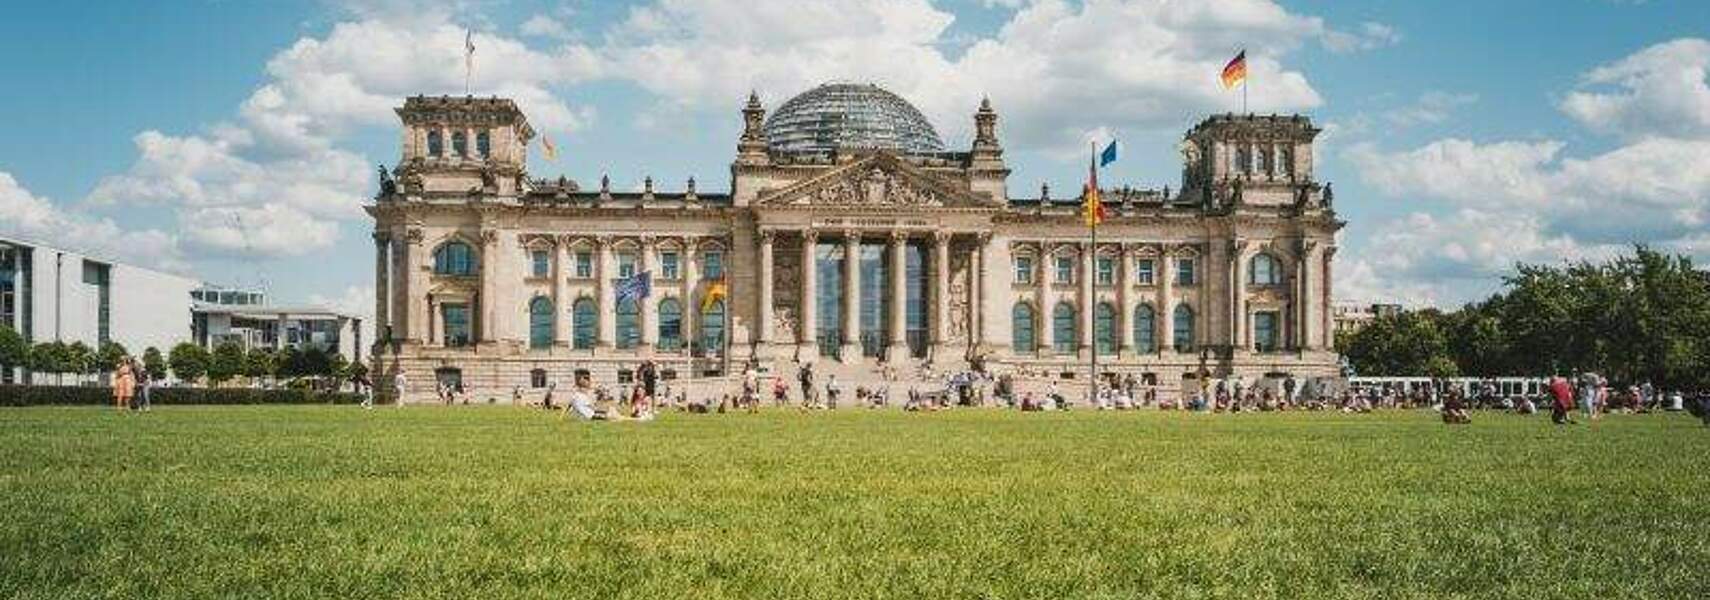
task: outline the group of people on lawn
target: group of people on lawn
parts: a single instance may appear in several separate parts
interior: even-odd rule
[[[115,408],[121,411],[149,411],[151,407],[151,390],[153,386],[153,380],[139,359],[131,356],[123,356],[116,364],[111,378]]]

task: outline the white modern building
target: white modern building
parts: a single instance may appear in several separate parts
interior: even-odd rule
[[[185,299],[199,283],[193,279],[92,256],[18,238],[0,237],[0,323],[13,328],[32,344],[52,341],[81,342],[94,349],[106,341],[118,342],[134,353],[151,346],[165,352],[175,343],[189,339],[191,314]],[[0,373],[0,382],[20,381],[24,374],[17,368]]]
[[[190,292],[192,319],[191,328],[194,341],[210,350],[226,342],[235,342],[245,349],[262,348],[277,350],[288,348],[316,348],[326,352],[336,352],[353,362],[362,360],[361,319],[357,316],[318,306],[290,306],[269,304],[265,293],[255,290],[203,284]]]

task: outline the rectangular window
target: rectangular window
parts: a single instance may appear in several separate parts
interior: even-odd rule
[[[477,155],[482,158],[486,158],[490,156],[490,134],[486,131],[481,131],[477,133],[476,144]]]
[[[1055,282],[1061,284],[1074,283],[1074,257],[1059,256],[1055,258]]]
[[[1151,259],[1141,259],[1136,262],[1135,280],[1139,285],[1153,285],[1155,281],[1155,262]]]
[[[1014,258],[1014,274],[1015,282],[1019,284],[1032,284],[1034,267],[1033,258],[1029,256],[1020,256]]]
[[[706,279],[719,279],[723,277],[722,260],[722,252],[710,251],[703,254],[703,277]]]
[[[1253,323],[1254,349],[1259,352],[1275,352],[1279,346],[1279,329],[1278,325],[1279,315],[1275,312],[1258,312],[1253,315]]]
[[[469,156],[469,150],[467,136],[465,132],[461,131],[457,131],[452,133],[452,143],[454,154],[459,157],[465,157]]]
[[[1114,284],[1115,259],[1110,257],[1100,257],[1095,260],[1096,266],[1096,283],[1101,286],[1109,286]]]
[[[1191,258],[1181,258],[1176,260],[1176,283],[1179,285],[1189,286],[1196,285],[1196,280],[1195,261]]]
[[[470,341],[470,323],[469,306],[462,304],[446,304],[441,307],[444,341],[444,345],[448,347],[458,347],[467,346]]]
[[[661,268],[661,278],[668,280],[676,280],[680,278],[679,267],[679,253],[674,252],[662,252],[660,256]]]
[[[627,279],[635,275],[637,267],[637,258],[635,254],[631,253],[622,253],[617,256],[618,264],[617,275],[619,279]]]
[[[550,269],[550,256],[548,252],[544,250],[535,250],[531,252],[531,273],[533,277],[547,277]]]
[[[583,251],[575,252],[575,259],[574,277],[581,279],[588,279],[593,277],[592,258],[591,252]]]

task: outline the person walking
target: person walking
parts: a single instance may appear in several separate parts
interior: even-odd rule
[[[151,410],[151,391],[153,384],[153,378],[139,361],[133,358],[131,362],[132,370],[136,383],[136,392],[134,400],[141,411],[147,412]]]
[[[841,387],[838,382],[835,374],[828,376],[828,381],[826,385],[827,409],[836,410],[841,391]]]
[[[408,384],[407,379],[402,369],[400,367],[393,377],[394,403],[399,408],[404,407],[404,400]]]

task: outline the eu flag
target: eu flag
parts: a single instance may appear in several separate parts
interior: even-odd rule
[[[1100,153],[1099,164],[1101,168],[1109,165],[1117,160],[1118,154],[1118,146],[1116,141],[1112,140]]]
[[[620,302],[626,300],[638,300],[648,297],[651,292],[650,272],[641,271],[620,282],[616,290],[616,300]]]

